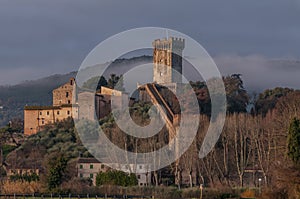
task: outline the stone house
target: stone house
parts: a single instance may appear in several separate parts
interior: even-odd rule
[[[81,178],[89,178],[93,181],[93,185],[96,185],[96,177],[99,172],[105,172],[111,169],[107,164],[102,163],[98,160],[94,158],[79,158],[77,162],[77,167],[76,165],[77,172],[77,176]],[[114,164],[116,165],[111,164],[111,166],[115,166],[117,165],[121,167],[124,172],[130,173],[130,171],[135,171],[138,181],[138,185],[141,186],[145,186],[150,184],[151,180],[151,174],[148,174],[146,171],[148,167],[144,164],[136,164],[136,166],[133,164]]]
[[[47,124],[52,124],[58,121],[61,121],[69,117],[78,118],[78,105],[76,104],[75,93],[73,93],[76,86],[75,79],[71,78],[67,83],[54,90],[53,91],[53,104],[50,106],[24,106],[24,135],[30,135],[35,134],[42,129],[43,126]]]

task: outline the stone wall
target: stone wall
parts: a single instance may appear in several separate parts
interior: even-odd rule
[[[98,119],[102,118],[108,115],[111,111],[111,100],[109,95],[106,95],[96,94],[95,99],[96,110],[96,114]]]
[[[91,104],[90,101],[95,97],[95,93],[91,92],[83,92],[78,94],[78,98],[79,114],[79,119],[83,119],[94,120],[95,118],[95,111],[96,111],[95,107],[95,103]]]
[[[38,115],[39,110],[24,110],[24,133],[25,135],[29,135],[36,134],[38,130],[38,119],[37,121]]]
[[[110,95],[107,95],[95,94],[91,92],[83,92],[78,94],[79,117],[79,119],[84,119],[93,120],[102,118],[108,115],[111,111],[110,99]],[[91,101],[93,97],[94,98],[95,102],[91,104]]]
[[[75,94],[73,95],[73,89],[74,89],[76,85],[75,83],[75,79],[73,78],[71,78],[68,83],[65,84],[54,90],[53,91],[53,106],[59,106],[63,104],[71,104],[75,102],[75,99],[73,99],[73,96],[76,96]]]
[[[52,124],[56,122],[57,121],[61,121],[69,117],[78,118],[78,111],[76,106],[72,110],[72,106],[59,107],[55,107],[54,106],[50,107],[25,107],[24,114],[24,134],[26,135],[30,135],[35,134],[42,129],[43,126],[48,124]]]

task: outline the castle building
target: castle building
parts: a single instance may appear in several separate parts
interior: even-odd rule
[[[185,40],[182,38],[169,37],[171,38],[157,39],[152,42],[153,50],[153,81],[158,87],[159,85],[168,87],[172,92],[176,94],[178,90],[178,86],[180,86],[182,82],[182,71],[183,73],[182,58],[183,52],[185,45]],[[142,101],[151,101],[149,94],[145,89],[145,85],[138,85],[139,93],[139,99]]]
[[[101,87],[101,91],[96,93],[90,92],[82,92],[77,95],[73,90],[75,90],[76,84],[75,79],[71,78],[68,83],[61,86],[53,91],[53,104],[50,106],[26,106],[24,109],[24,135],[31,135],[36,133],[41,130],[42,127],[47,124],[52,124],[72,116],[74,119],[83,118],[94,120],[95,116],[99,119],[109,114],[114,107],[111,106],[118,106],[119,109],[128,105],[128,94],[117,90],[105,87]],[[182,81],[182,53],[185,46],[185,40],[180,38],[171,37],[167,39],[157,39],[152,44],[154,49],[153,52],[153,80],[155,84],[169,87],[175,94],[178,86]],[[144,86],[139,87],[140,93],[140,99],[144,99],[144,101],[150,101],[149,92],[151,91],[146,91]],[[91,105],[89,103],[91,97],[95,97],[95,104]],[[171,117],[172,123],[174,118]],[[111,103],[113,99],[115,103]],[[78,103],[76,98],[79,98]],[[160,95],[158,92],[156,95]]]
[[[153,52],[153,81],[158,84],[181,83],[182,81],[182,76],[181,78],[182,70],[182,53],[185,46],[185,40],[180,38],[171,37],[167,39],[159,39],[155,40],[152,44],[154,49]],[[176,71],[178,72],[173,72]]]
[[[71,78],[67,83],[54,90],[53,91],[53,106],[24,106],[24,135],[30,135],[35,134],[39,131],[47,124],[52,124],[58,121],[61,121],[69,117],[78,118],[78,106],[75,104],[72,105],[72,102],[75,102],[74,96],[76,96],[73,90],[76,86],[75,79]]]

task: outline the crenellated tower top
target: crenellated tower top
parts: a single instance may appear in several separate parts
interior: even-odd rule
[[[182,53],[185,46],[185,40],[182,38],[171,37],[169,38],[159,39],[155,40],[152,44],[154,49],[153,52],[153,65],[154,63],[153,72],[153,81],[159,84],[180,83],[182,82],[182,76],[181,78],[182,70]],[[174,73],[173,69],[174,70],[175,70],[179,73]]]

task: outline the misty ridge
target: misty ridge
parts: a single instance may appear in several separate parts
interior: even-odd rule
[[[287,87],[297,89],[299,89],[300,81],[299,75],[300,73],[300,61],[284,59],[270,59],[257,55],[244,56],[232,55],[224,55],[216,55],[213,59],[219,69],[222,76],[226,76],[234,74],[241,74],[245,85],[245,89],[249,92],[262,92],[263,90],[278,87]],[[110,74],[120,75],[140,65],[147,64],[152,64],[152,56],[147,55],[130,58],[121,58],[111,62],[98,64],[94,66],[87,67],[83,69],[87,79],[99,75],[95,73],[98,69],[108,66],[103,75],[105,78],[109,78]],[[13,94],[12,90],[40,87],[46,88],[45,91],[51,91],[51,89],[55,88],[64,83],[71,77],[75,77],[78,71],[74,71],[64,74],[57,74],[35,80],[26,80],[14,85],[4,85],[0,86],[0,97],[9,89]],[[183,68],[183,74],[188,80],[195,81],[203,80],[201,76],[184,58]],[[149,68],[148,74],[152,75],[152,68]]]
[[[296,60],[282,59],[269,59],[265,57],[257,55],[244,56],[234,55],[225,55],[216,55],[213,59],[219,70],[222,76],[229,76],[233,74],[241,74],[245,89],[247,90],[249,94],[262,92],[267,89],[270,89],[278,87],[284,87],[296,89],[300,89],[300,61]],[[202,80],[197,71],[188,63],[184,60],[183,65],[188,66],[183,69],[184,76],[188,79],[193,81],[197,81]]]
[[[300,81],[299,77],[300,71],[300,61],[286,60],[271,60],[264,57],[255,55],[251,56],[225,55],[219,55],[214,57],[214,60],[220,71],[223,76],[226,76],[234,74],[241,74],[245,89],[246,89],[249,95],[260,93],[267,89],[271,89],[277,87],[286,87],[295,89],[299,89]],[[77,72],[76,71],[65,74],[57,74],[35,80],[24,81],[15,85],[0,86],[0,106],[3,106],[3,110],[0,110],[0,126],[6,123],[8,119],[6,118],[23,117],[23,109],[25,105],[47,105],[51,104],[52,96],[52,90],[58,87],[68,81],[70,77],[76,77]],[[103,75],[107,80],[112,73],[118,75],[123,74],[132,69],[140,65],[149,64],[149,69],[146,73],[136,74],[130,81],[134,80],[133,85],[136,89],[136,83],[139,77],[141,79],[146,79],[150,82],[152,82],[153,67],[151,67],[152,61],[152,56],[147,55],[137,57],[116,59],[117,60],[106,63],[88,67],[84,69],[84,74],[86,75],[86,79],[99,75],[100,74],[94,71],[102,67],[108,66],[108,68]],[[197,81],[202,81],[200,74],[188,63],[184,60],[183,65],[183,74],[188,80]]]
[[[242,78],[244,82],[245,88],[249,93],[254,92],[261,92],[267,89],[271,89],[277,87],[286,87],[296,89],[300,89],[300,61],[296,60],[282,59],[269,59],[258,55],[244,56],[244,57],[236,55],[220,55],[213,58],[223,76],[234,74],[242,74]]]
[[[228,76],[234,74],[241,74],[243,79],[245,88],[248,92],[250,94],[254,92],[257,93],[263,92],[264,90],[279,87],[286,87],[296,89],[300,89],[300,61],[291,59],[271,59],[258,55],[241,56],[237,55],[228,55],[227,54],[214,56],[213,59],[219,69],[222,76]],[[103,76],[107,78],[112,73],[119,75],[123,74],[139,65],[146,64],[152,64],[152,56],[148,55],[137,57],[130,59],[119,59],[108,64],[109,66]],[[188,80],[195,81],[203,81],[201,76],[193,67],[190,63],[183,59],[183,74]],[[146,78],[151,81],[153,70],[150,66],[146,74],[141,74],[135,79]],[[90,70],[90,72],[86,72],[87,78],[95,75],[95,68],[103,66],[100,65],[89,67],[85,69]]]
[[[295,89],[299,89],[300,81],[299,75],[300,73],[300,61],[288,60],[272,60],[258,55],[244,56],[244,57],[236,55],[218,55],[213,58],[222,75],[226,76],[234,74],[241,74],[244,85],[249,94],[262,92],[267,89],[271,89],[277,87],[286,87]],[[31,104],[33,103],[46,104],[51,100],[51,93],[53,89],[68,81],[70,77],[75,77],[77,73],[76,71],[65,74],[57,74],[35,80],[24,81],[15,85],[10,85],[0,86],[0,103],[9,99],[10,98],[19,97],[15,100]],[[109,78],[110,74],[122,75],[131,69],[144,64],[152,64],[152,56],[148,55],[144,55],[138,57],[117,59],[117,60],[84,68],[84,73],[86,76],[86,80],[97,75],[97,69],[108,67],[103,75],[105,78]],[[184,59],[183,66],[183,74],[188,80],[195,81],[202,81],[201,75]],[[148,81],[152,81],[153,68],[149,65],[149,69],[146,74],[138,74],[136,78],[135,83],[140,78],[147,78]]]

